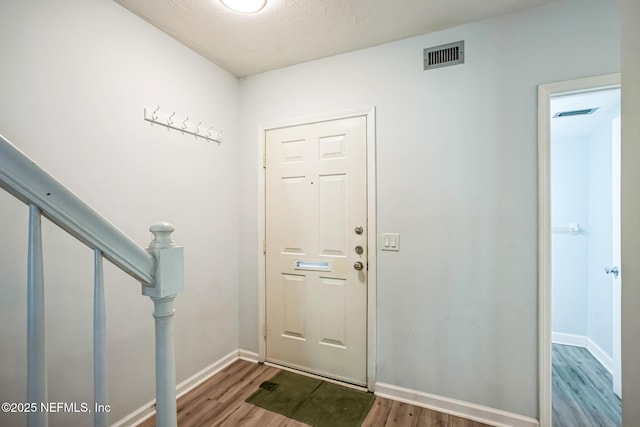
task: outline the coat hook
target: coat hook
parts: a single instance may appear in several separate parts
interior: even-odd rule
[[[152,114],[152,118],[153,120],[157,120],[158,118],[157,114],[156,114],[160,108],[159,104],[155,110],[154,110]]]
[[[207,137],[211,137],[212,136],[211,133],[211,129],[214,127],[212,126],[208,128],[207,131]]]
[[[201,121],[195,126],[194,133],[198,134],[200,133],[199,126],[200,126],[202,122]]]
[[[187,124],[186,124],[189,118],[188,116],[182,123],[181,129],[184,130],[187,128]]]
[[[175,114],[175,112],[173,112],[168,118],[167,123],[168,125],[172,125],[173,123],[172,118]]]

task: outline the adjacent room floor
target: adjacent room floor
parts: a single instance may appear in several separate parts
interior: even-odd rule
[[[586,348],[557,344],[553,344],[552,368],[553,384],[552,396],[553,416],[553,427],[621,427],[621,400],[612,392],[612,376],[591,354]]]

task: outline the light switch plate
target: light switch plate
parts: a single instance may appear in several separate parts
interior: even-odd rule
[[[399,234],[395,233],[382,233],[382,237],[381,248],[384,251],[399,251]]]

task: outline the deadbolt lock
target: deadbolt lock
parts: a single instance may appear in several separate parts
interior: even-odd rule
[[[362,226],[356,226],[354,230],[356,234],[360,235],[362,234],[364,230]]]
[[[363,254],[364,250],[362,246],[359,245],[355,247],[355,250],[356,254],[360,255]]]

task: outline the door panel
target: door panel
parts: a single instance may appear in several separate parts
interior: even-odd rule
[[[266,132],[266,219],[266,317],[267,321],[266,358],[270,361],[361,385],[366,385],[367,233],[357,234],[353,229],[367,226],[366,149],[366,116],[361,116],[270,130]],[[360,272],[353,268],[358,260],[364,267]],[[356,253],[355,246],[362,246],[361,254]]]
[[[305,177],[291,177],[281,179],[282,209],[283,221],[288,225],[283,228],[282,242],[283,244],[283,251],[290,254],[297,254],[304,255],[304,247],[309,247],[309,242],[305,240],[306,235],[302,232],[305,225],[303,222],[303,208],[305,201]]]
[[[319,229],[323,231],[319,234],[320,254],[328,256],[345,256],[344,248],[346,247],[346,226],[347,220],[346,199],[347,197],[346,174],[339,175],[319,176]]]
[[[345,326],[347,321],[346,316],[346,280],[342,279],[320,278],[320,293],[319,304],[323,309],[320,313],[321,317],[320,322],[320,344],[338,346],[345,348],[346,334]]]
[[[304,276],[282,274],[282,282],[283,290],[282,301],[282,331],[285,336],[298,339],[305,339],[305,313],[302,309],[304,306],[306,285]]]

